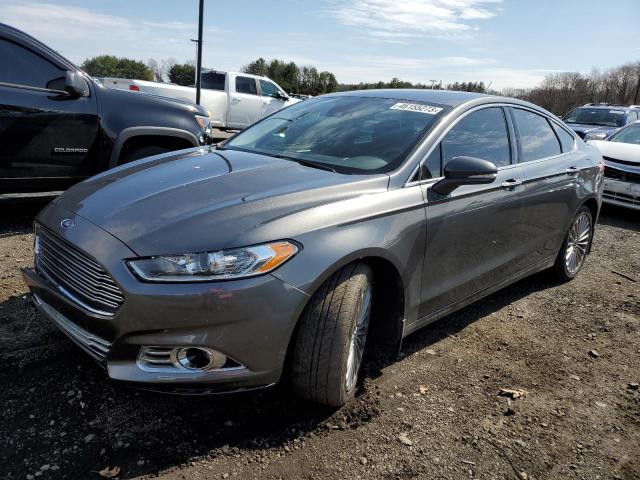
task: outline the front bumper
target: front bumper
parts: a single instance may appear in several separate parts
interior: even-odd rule
[[[86,310],[71,299],[49,279],[34,269],[23,269],[23,277],[32,292],[35,306],[86,352],[105,368],[110,378],[135,384],[143,388],[181,393],[211,393],[259,388],[276,383],[280,378],[290,339],[297,320],[309,296],[270,275],[241,280],[211,283],[171,284],[156,284],[140,282],[126,267],[123,259],[133,256],[127,248],[108,234],[81,217],[74,216],[76,226],[73,233],[55,227],[63,219],[73,214],[51,205],[39,216],[39,221],[59,235],[101,262],[123,292],[125,301],[113,316],[99,315]],[[204,371],[175,370],[149,371],[141,368],[137,361],[142,346],[168,347],[173,346],[199,346],[213,348],[244,367]]]
[[[605,177],[603,200],[604,203],[611,204],[636,210],[640,210],[640,183],[623,181]]]

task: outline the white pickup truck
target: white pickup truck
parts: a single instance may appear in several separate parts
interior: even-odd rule
[[[211,124],[214,128],[234,130],[245,128],[260,119],[282,108],[301,101],[290,97],[274,82],[266,77],[262,77],[248,74],[232,72],[207,71],[202,73],[201,80],[201,99],[200,104],[209,111]],[[166,83],[114,78],[102,78],[105,87],[137,91],[195,102],[196,92],[195,88]]]

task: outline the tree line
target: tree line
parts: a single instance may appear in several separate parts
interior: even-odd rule
[[[388,82],[361,83],[355,84],[339,84],[334,74],[327,71],[318,71],[314,66],[304,65],[300,66],[295,63],[275,59],[267,61],[261,57],[240,68],[242,72],[267,77],[276,82],[288,93],[316,95],[338,91],[390,88],[444,89],[485,93],[486,89],[484,82],[457,82],[445,85],[441,82],[429,84],[413,83],[394,78]],[[107,55],[101,55],[84,61],[81,67],[92,76],[136,79],[163,82],[168,81],[177,85],[190,86],[195,85],[195,64],[191,62],[180,64],[172,58],[160,61],[151,58],[146,64],[140,61]]]
[[[527,100],[559,115],[563,115],[574,107],[588,103],[605,103],[625,105],[640,103],[640,61],[626,64],[603,71],[595,68],[588,74],[577,72],[565,72],[549,74],[538,86],[528,89],[503,89],[502,94]],[[327,71],[319,71],[314,67],[275,59],[270,61],[260,58],[242,67],[242,72],[269,77],[280,85],[286,92],[315,95],[337,91],[390,88],[445,89],[450,90],[489,93],[484,81],[454,82],[445,85],[441,82],[413,83],[395,78],[388,82],[381,81],[369,83],[339,84],[334,74]],[[191,62],[180,64],[171,58],[159,62],[151,58],[146,64],[140,61],[107,55],[102,55],[85,60],[81,67],[90,74],[99,77],[112,77],[171,82],[180,85],[190,86],[195,84],[195,65]]]
[[[141,61],[108,55],[101,55],[85,60],[80,67],[89,74],[96,77],[110,77],[163,82],[167,80],[178,85],[191,86],[195,84],[195,65],[191,62],[179,64],[172,58],[159,62],[154,59],[150,59],[146,64]]]
[[[391,89],[408,88],[417,89],[452,90],[473,92],[486,93],[488,89],[483,82],[456,82],[443,85],[442,81],[437,82],[433,82],[429,85],[421,83],[415,83],[403,81],[395,77],[389,82],[385,82],[381,81],[372,83],[344,84],[339,84],[337,90],[342,91],[376,89]]]
[[[523,99],[538,105],[558,115],[563,115],[575,107],[589,103],[605,103],[621,105],[639,104],[640,100],[640,62],[633,62],[603,71],[595,68],[588,74],[577,72],[564,72],[551,74],[545,77],[541,84],[531,89],[505,89],[502,94]]]
[[[286,92],[299,94],[318,95],[336,91],[338,84],[334,74],[327,71],[318,71],[315,67],[306,65],[300,66],[293,62],[287,62],[276,59],[270,60],[268,63],[264,58],[259,58],[242,67],[241,71],[245,73],[267,77],[274,81],[283,88]]]

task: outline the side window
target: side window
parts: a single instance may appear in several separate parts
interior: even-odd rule
[[[35,53],[12,42],[0,38],[0,64],[6,68],[0,68],[0,82],[5,83],[42,88],[54,88],[53,85],[61,82],[53,82],[64,76],[62,70]]]
[[[238,76],[235,81],[235,88],[237,93],[241,93],[257,95],[257,87],[256,82],[254,78]]]
[[[441,176],[441,145],[439,144],[430,154],[424,162],[422,163],[420,175],[420,180],[425,180],[433,178],[437,178]]]
[[[522,156],[521,161],[529,161],[548,157],[560,154],[561,150],[558,139],[554,133],[546,118],[530,111],[514,108],[513,111],[519,134]]]
[[[562,152],[568,152],[573,150],[575,141],[573,136],[564,129],[552,121],[551,123],[560,141],[562,149]]]
[[[224,91],[225,89],[225,82],[226,76],[224,73],[210,72],[204,72],[201,77],[202,88],[206,89]]]
[[[278,94],[279,90],[276,86],[276,85],[271,82],[263,80],[260,80],[260,84],[262,93],[262,96],[266,96],[276,98],[278,98]]]
[[[491,107],[476,111],[466,116],[449,131],[441,143],[443,166],[454,157],[463,156],[475,157],[491,161],[498,167],[509,165],[511,161],[509,138],[507,126],[502,107]]]

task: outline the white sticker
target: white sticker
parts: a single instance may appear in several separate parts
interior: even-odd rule
[[[438,107],[420,104],[406,103],[397,103],[390,107],[390,109],[395,110],[411,111],[421,113],[427,114],[434,115],[442,111],[442,108]]]
[[[616,114],[624,114],[624,111],[612,110],[610,110],[609,113]]]

